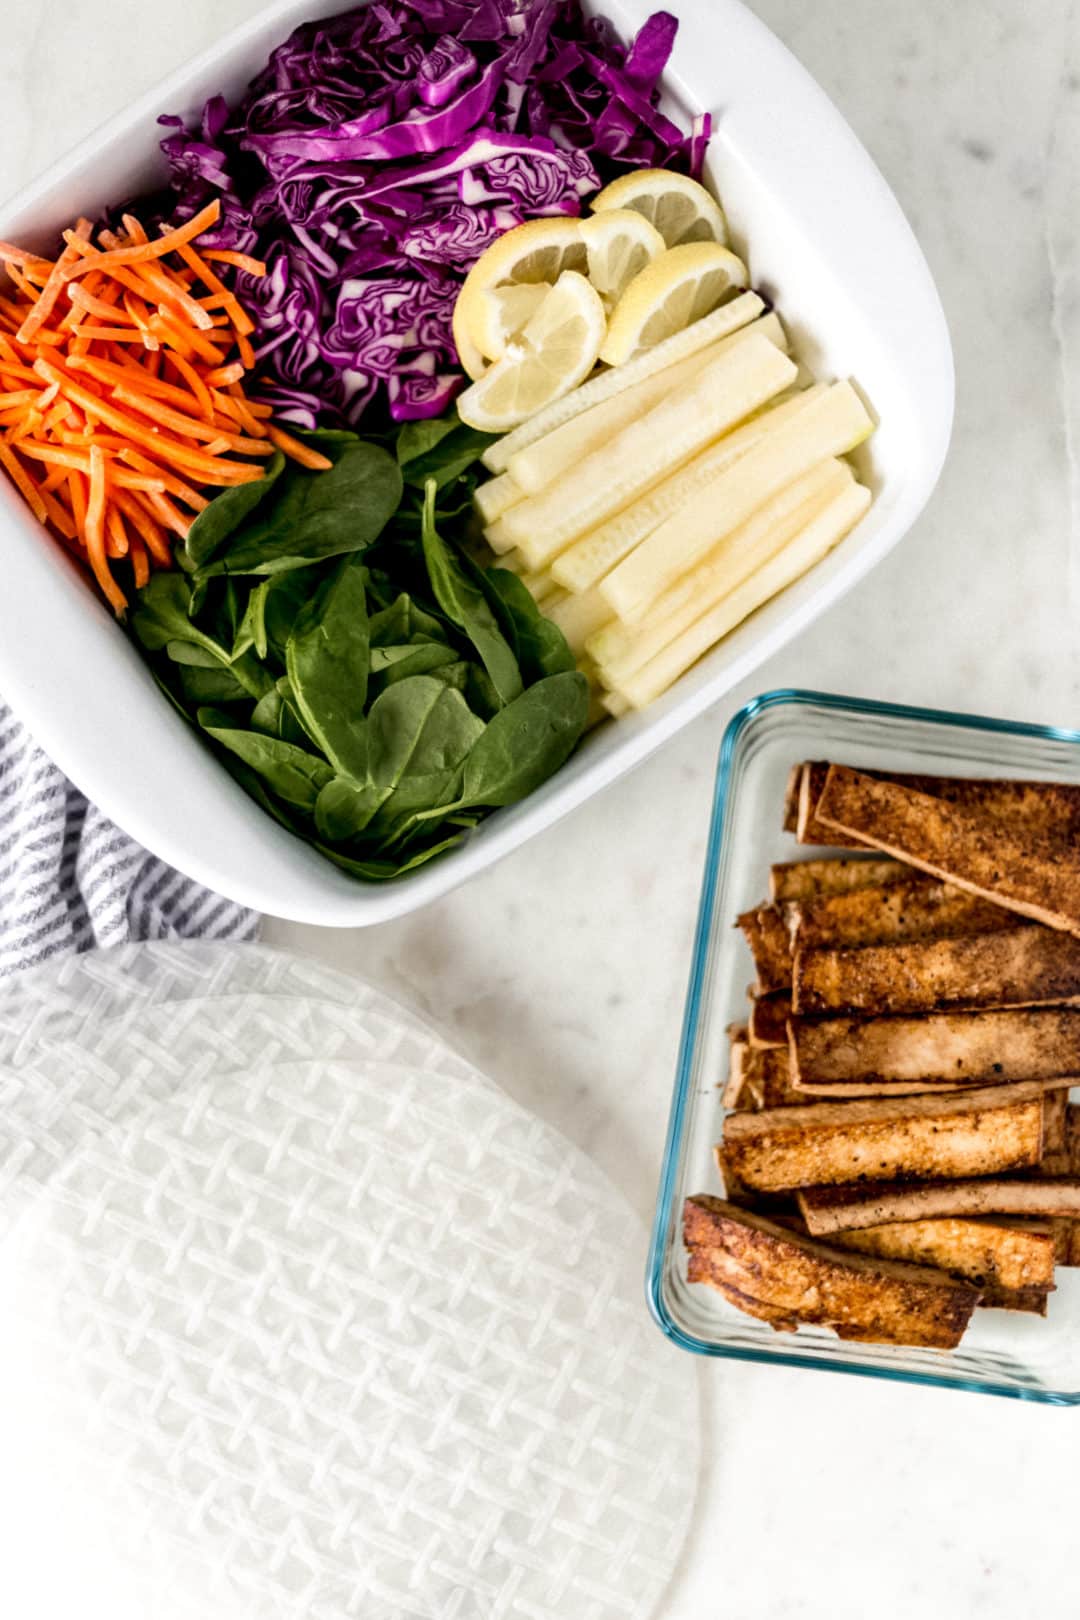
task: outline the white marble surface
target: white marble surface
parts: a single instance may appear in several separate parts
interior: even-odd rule
[[[885,0],[755,0],[757,10],[821,80],[878,161],[912,220],[938,278],[955,342],[959,384],[954,447],[938,493],[914,532],[870,579],[753,679],[754,691],[787,683],[1075,725],[1080,717],[1074,625],[1080,578],[1069,449],[1080,423],[1080,301],[1080,29],[1066,0],[888,4]],[[687,1377],[701,1377],[707,1445],[695,1531],[663,1620],[900,1620],[1010,1620],[1021,1613],[1066,1620],[1080,1605],[1073,1541],[1077,1417],[1065,1411],[843,1378],[686,1361]],[[343,933],[270,926],[267,934],[369,976],[425,1010],[511,1091],[593,1153],[646,1219],[651,1212],[678,1035],[716,751],[725,721],[749,688],[693,727],[629,779],[487,875],[423,914],[371,932]],[[15,188],[133,95],[257,7],[259,0],[190,0],[171,8],[131,0],[8,0],[0,65],[0,193]]]

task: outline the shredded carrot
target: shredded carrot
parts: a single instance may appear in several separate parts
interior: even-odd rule
[[[269,426],[268,431],[269,440],[276,448],[289,455],[301,465],[313,470],[327,470],[334,465],[328,458],[306,446],[278,426]]]
[[[135,586],[137,590],[141,590],[149,580],[150,566],[147,549],[142,539],[136,535],[130,540],[130,558]]]
[[[238,333],[246,335],[255,330],[254,323],[242,308],[236,298],[190,244],[183,244],[179,250],[179,256],[220,301],[229,314]]]
[[[62,234],[63,248],[54,260],[0,241],[0,265],[7,284],[0,293],[0,465],[40,522],[87,565],[117,615],[124,613],[128,597],[112,570],[123,568],[139,590],[153,567],[171,567],[174,547],[215,491],[262,478],[263,460],[278,448],[309,469],[328,467],[330,462],[272,423],[273,406],[247,398],[243,379],[255,368],[254,323],[212,264],[262,277],[267,267],[253,256],[225,249],[197,250],[195,242],[220,216],[216,201],[176,229],[153,236],[136,216],[124,214],[122,232],[93,228],[85,218]]]
[[[205,380],[208,387],[217,388],[241,381],[245,373],[245,368],[237,361],[207,373]]]
[[[69,244],[51,267],[40,294],[25,317],[16,335],[21,342],[28,343],[45,323],[51,313],[62,290],[68,269],[77,262],[77,250]],[[80,218],[72,235],[74,241],[84,243],[89,239],[92,228],[91,220]]]
[[[107,553],[112,558],[127,556],[129,549],[128,536],[115,500],[108,504],[106,515]]]
[[[82,310],[98,316],[106,321],[115,322],[122,319],[126,311],[117,307],[114,299],[92,295],[81,283],[75,282],[68,285],[67,294],[70,302]],[[128,319],[135,323],[129,314]]]
[[[189,242],[218,221],[220,214],[220,203],[216,198],[182,226],[164,233],[156,239],[104,252],[85,242],[80,242],[74,231],[64,231],[63,240],[80,255],[76,262],[65,266],[64,279],[72,279],[89,269],[110,270],[115,266],[137,263],[164,256]]]
[[[126,610],[127,599],[115,580],[108,565],[105,529],[108,482],[107,466],[104,453],[96,446],[92,446],[90,452],[90,481],[84,533],[89,562],[99,586],[116,613],[120,615]]]
[[[231,250],[219,249],[205,249],[203,255],[206,260],[226,263],[256,277],[266,276],[267,268],[265,262],[243,253]]]
[[[213,401],[210,388],[199,373],[196,367],[190,363],[182,356],[172,351],[167,351],[165,355],[165,364],[171,366],[187,384],[196,401],[201,414],[208,422],[213,420]]]
[[[0,441],[0,462],[40,522],[46,522],[47,510],[36,483],[30,476],[8,445]]]
[[[143,540],[150,555],[159,566],[170,567],[172,553],[165,529],[151,514],[138,495],[119,492],[116,497],[116,502],[125,517]]]
[[[146,499],[151,508],[159,517],[162,523],[182,538],[186,538],[192,520],[187,519],[181,514],[167,495],[162,493],[148,493]]]

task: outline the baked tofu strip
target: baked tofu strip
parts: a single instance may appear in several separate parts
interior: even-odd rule
[[[931,1013],[952,1007],[959,1009],[1045,1006],[1073,1002],[1080,998],[1080,939],[1050,929],[1019,927],[1008,931],[975,937],[853,949],[828,947],[796,953],[793,972],[792,1003],[795,1015],[850,1011],[868,1016]]]
[[[724,1152],[734,1172],[752,1188],[765,1191],[878,1179],[978,1176],[1036,1165],[1042,1154],[1043,1089],[1037,1082],[952,1093],[767,1109],[755,1114],[730,1114],[724,1121]]]
[[[747,1070],[745,1060],[747,1045],[744,1034],[733,1032],[730,1042],[728,1075],[720,1098],[725,1109],[734,1110],[762,1105],[749,1095]]]
[[[759,907],[738,917],[737,926],[742,930],[753,956],[757,975],[756,990],[759,995],[790,987],[792,972],[792,955],[787,921],[779,907],[770,905]]]
[[[1080,840],[1080,785],[1004,779],[973,779],[868,770],[860,774],[874,780],[895,785],[1006,825],[1026,838],[1049,839],[1069,846]],[[859,835],[843,834],[820,818],[820,801],[830,768],[828,762],[807,762],[792,771],[792,780],[798,772],[792,813],[785,798],[785,830],[795,832],[801,843],[829,844],[840,847],[864,847],[865,841]]]
[[[802,1230],[803,1224],[795,1199],[795,1195],[789,1192],[773,1193],[760,1193],[748,1187],[735,1173],[727,1162],[722,1145],[716,1149],[715,1156],[726,1198],[729,1202],[767,1215],[780,1221],[791,1220]]]
[[[801,1089],[814,1090],[823,1084],[834,1090],[859,1083],[921,1082],[936,1085],[977,1084],[1080,1076],[1080,1008],[1055,1007],[1044,1009],[1010,1009],[975,1012],[932,1013],[925,1016],[857,1019],[843,1016],[819,1021],[791,1019],[790,1032],[793,1082]]]
[[[1058,1217],[1080,1219],[1080,1178],[1053,1180],[995,1178],[929,1182],[917,1186],[883,1182],[865,1183],[860,1186],[803,1188],[797,1194],[797,1204],[809,1231],[817,1236],[893,1223],[966,1215],[1008,1215],[1046,1219]]]
[[[788,1045],[787,1023],[791,1016],[791,1000],[789,990],[768,993],[762,996],[752,995],[748,1024],[748,1038],[751,1046],[758,1049]]]
[[[786,904],[784,908],[793,952],[826,946],[855,947],[967,936],[1016,928],[1017,914],[963,890],[925,877],[913,882],[905,882]]]
[[[790,1057],[787,1047],[753,1048],[744,1041],[732,1041],[729,1077],[721,1098],[725,1107],[736,1111],[778,1107],[805,1102],[805,1097],[792,1086],[790,1076]]]
[[[1044,1152],[1038,1171],[1042,1176],[1080,1179],[1080,1105],[1066,1101],[1061,1131],[1061,1145],[1059,1149]],[[1059,1265],[1080,1266],[1080,1219],[1070,1219],[1062,1217],[1051,1222],[1055,1232],[1057,1258]]]
[[[979,1308],[995,1308],[1032,1313],[1045,1317],[1047,1313],[1048,1290],[1036,1288],[1024,1288],[1012,1290],[991,1285],[984,1289],[979,1304]]]
[[[1036,1225],[974,1217],[946,1217],[886,1224],[836,1235],[833,1241],[841,1247],[886,1258],[930,1265],[965,1279],[982,1288],[1051,1290],[1054,1286],[1055,1238],[1049,1222]]]
[[[813,859],[800,862],[780,863],[772,866],[770,871],[769,898],[774,903],[814,900],[823,897],[850,893],[865,888],[878,888],[902,881],[927,882],[926,878],[902,862],[890,859],[861,856]],[[790,830],[794,830],[794,819]]]
[[[712,1285],[737,1306],[772,1323],[777,1329],[790,1329],[804,1323],[829,1326],[843,1339],[955,1348],[981,1295],[978,1289],[941,1271],[829,1248],[762,1217],[706,1194],[686,1199],[684,1207],[684,1240],[689,1253],[688,1280]]]
[[[1003,820],[838,766],[831,766],[815,813],[822,826],[843,832],[938,877],[1055,928],[1080,936],[1080,861],[1072,845],[1044,840],[1042,830],[1017,812]],[[1047,786],[1045,794],[1070,795],[1080,790]],[[1034,791],[1035,784],[1011,784],[1012,788]],[[1028,802],[1018,792],[1017,805]]]

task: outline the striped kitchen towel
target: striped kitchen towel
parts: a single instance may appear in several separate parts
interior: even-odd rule
[[[171,869],[118,829],[67,780],[0,699],[0,978],[63,954],[135,940],[195,938],[250,940],[258,933],[258,915],[224,899]]]

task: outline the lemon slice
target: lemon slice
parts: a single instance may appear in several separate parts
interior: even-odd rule
[[[479,335],[487,330],[490,320],[483,294],[499,286],[554,284],[565,269],[586,270],[586,254],[578,219],[561,216],[530,221],[504,233],[489,245],[469,271],[456,300],[453,321],[454,338],[463,367],[475,381],[483,369],[484,349]]]
[[[457,399],[459,417],[470,426],[488,432],[505,432],[578,385],[594,366],[606,331],[605,311],[599,295],[584,276],[574,271],[564,271],[521,333],[508,343],[505,354]]]
[[[610,365],[622,365],[711,312],[731,290],[746,288],[749,274],[741,259],[716,242],[694,242],[666,250],[635,277],[612,312],[600,358]]]
[[[642,214],[630,209],[611,208],[581,221],[581,233],[586,249],[589,280],[609,305],[616,303],[631,280],[665,249],[664,239]]]
[[[485,372],[487,361],[475,343],[459,312],[460,308],[460,294],[452,313],[452,335],[455,348],[462,368],[470,379],[475,381]]]
[[[471,334],[480,352],[488,361],[501,358],[511,340],[523,331],[551,290],[547,282],[500,285],[480,292],[475,302]]]
[[[705,187],[687,176],[661,169],[632,171],[620,177],[598,193],[590,205],[595,214],[614,209],[636,211],[656,227],[668,247],[699,241],[727,243],[727,231],[723,210]]]

